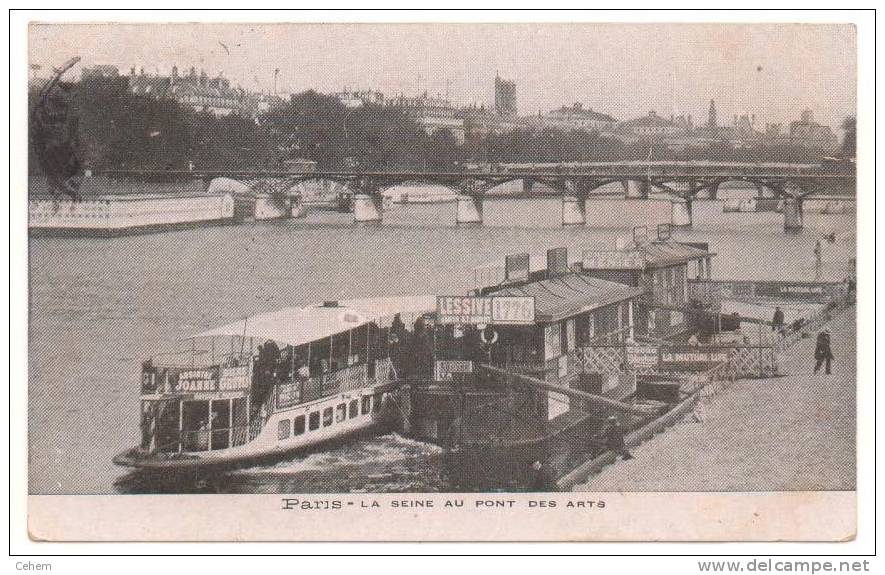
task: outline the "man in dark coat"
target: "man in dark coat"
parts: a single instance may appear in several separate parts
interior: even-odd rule
[[[779,332],[783,330],[784,326],[785,318],[784,314],[782,310],[778,305],[776,307],[772,321],[772,331],[775,331]]]
[[[831,360],[833,359],[833,355],[831,349],[830,333],[828,329],[824,329],[817,337],[814,355],[816,362],[814,369],[815,375],[825,362],[825,373],[830,376],[831,372]]]
[[[625,461],[633,458],[632,454],[627,450],[624,439],[625,433],[624,429],[620,424],[616,416],[610,416],[608,419],[608,426],[604,433],[606,448],[617,455],[621,455]]]

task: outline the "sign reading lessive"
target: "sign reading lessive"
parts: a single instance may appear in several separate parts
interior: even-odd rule
[[[528,296],[437,296],[437,321],[442,324],[532,324],[535,320],[535,302],[534,297]]]

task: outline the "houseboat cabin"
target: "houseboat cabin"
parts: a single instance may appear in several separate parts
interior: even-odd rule
[[[432,313],[436,302],[432,295],[330,302],[301,308],[290,308],[262,314],[200,333],[188,339],[189,349],[171,354],[160,354],[142,363],[141,384],[141,445],[113,458],[116,464],[146,468],[170,468],[230,464],[306,448],[377,425],[393,381],[399,377],[395,360],[400,341],[411,341],[416,324],[421,330],[423,314]]]
[[[638,304],[635,317],[635,332],[637,336],[647,336],[658,340],[684,336],[691,328],[691,321],[682,310],[690,307],[688,279],[710,279],[712,270],[711,263],[715,253],[710,252],[706,243],[680,243],[671,239],[666,225],[658,229],[658,238],[649,242],[647,234],[634,232],[634,241],[616,250],[584,250],[581,267],[583,273],[592,277],[642,288],[645,293]]]
[[[435,362],[431,385],[412,393],[412,414],[418,428],[412,431],[419,437],[440,442],[451,441],[452,429],[457,430],[458,442],[469,442],[468,436],[483,439],[491,435],[502,441],[522,442],[563,427],[576,413],[570,413],[570,397],[554,391],[504,385],[500,377],[481,366],[486,365],[554,384],[619,399],[629,396],[635,389],[635,379],[614,373],[606,374],[586,370],[581,347],[602,342],[618,346],[632,338],[634,306],[643,289],[596,278],[571,269],[566,263],[567,252],[557,250],[550,267],[541,274],[530,272],[529,256],[523,253],[508,259],[505,281],[477,289],[470,296],[438,296],[432,354]],[[527,429],[518,430],[520,422],[526,423]],[[583,419],[587,411],[577,410]]]

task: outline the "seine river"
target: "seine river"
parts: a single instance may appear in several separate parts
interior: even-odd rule
[[[456,228],[454,204],[393,206],[378,227],[352,226],[351,215],[313,209],[305,219],[208,228],[116,238],[32,238],[30,242],[30,306],[29,389],[30,492],[44,494],[107,493],[144,489],[135,480],[118,481],[126,472],[110,463],[113,455],[139,442],[139,361],[180,338],[203,328],[240,319],[245,315],[325,300],[402,294],[461,293],[472,287],[474,267],[516,252],[542,253],[548,247],[567,246],[577,254],[581,249],[613,249],[617,238],[629,236],[632,225],[668,223],[671,209],[666,201],[602,201],[589,204],[586,228],[561,228],[559,199],[520,200],[490,197],[485,201],[485,226]],[[842,280],[855,249],[855,215],[806,215],[804,232],[786,235],[781,213],[723,214],[721,202],[697,201],[692,230],[675,232],[676,239],[708,242],[717,254],[713,267],[714,279],[813,279],[815,241],[835,231],[836,243],[823,242],[823,278]],[[224,478],[224,489],[232,492],[365,491],[437,491],[448,487],[440,448],[391,434],[363,439],[268,466],[240,470]]]

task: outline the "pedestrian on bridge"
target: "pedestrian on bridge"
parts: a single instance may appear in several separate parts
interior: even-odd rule
[[[817,337],[814,356],[816,361],[814,369],[814,373],[816,374],[825,362],[825,373],[830,376],[831,372],[831,362],[833,358],[831,347],[830,333],[828,329],[824,329]]]

